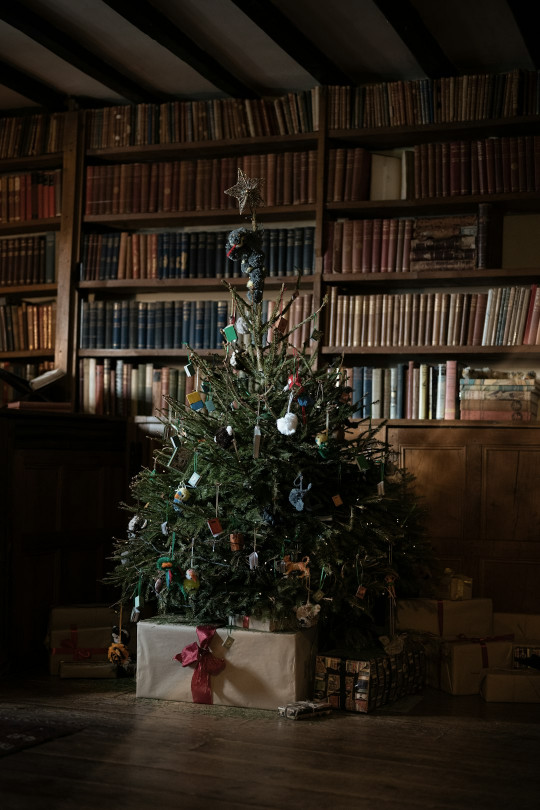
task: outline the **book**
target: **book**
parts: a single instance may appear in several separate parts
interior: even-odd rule
[[[401,199],[401,183],[402,171],[401,158],[392,155],[373,153],[371,155],[371,172],[369,200],[396,200]]]

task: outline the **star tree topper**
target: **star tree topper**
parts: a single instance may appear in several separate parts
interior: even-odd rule
[[[259,178],[249,178],[244,171],[239,168],[238,171],[237,183],[232,187],[224,191],[224,193],[236,198],[238,201],[240,214],[242,214],[245,208],[248,207],[253,217],[256,208],[264,204],[261,192],[261,187],[264,181]]]

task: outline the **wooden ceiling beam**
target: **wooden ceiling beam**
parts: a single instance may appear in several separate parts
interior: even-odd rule
[[[140,84],[124,75],[52,24],[16,0],[7,3],[0,3],[0,19],[23,33],[62,59],[131,102],[139,103],[155,100],[155,95],[141,88]]]
[[[432,78],[454,75],[458,72],[454,64],[449,60],[413,5],[409,0],[373,0],[374,3],[395,31],[425,73],[427,77]]]
[[[234,97],[251,97],[255,95],[253,89],[238,79],[223,66],[210,54],[195,43],[167,17],[154,6],[145,0],[103,0],[107,5],[129,22],[190,66],[208,81],[224,92]]]
[[[351,77],[343,71],[333,62],[317,47],[275,6],[267,0],[231,0],[234,4],[297,63],[321,84],[332,85],[346,85],[351,83]]]
[[[32,77],[10,64],[0,60],[0,84],[19,94],[29,100],[50,111],[63,111],[67,108],[68,97],[58,92],[46,84]]]
[[[536,70],[540,69],[540,39],[538,35],[538,29],[537,18],[538,10],[536,6],[528,0],[507,0],[507,4],[511,12],[518,27],[526,48]]]

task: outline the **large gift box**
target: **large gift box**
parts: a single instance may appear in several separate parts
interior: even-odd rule
[[[538,641],[540,644],[540,614],[499,613],[494,611],[493,618],[493,632],[498,635],[512,633],[516,641],[524,640],[527,641]]]
[[[458,600],[471,599],[473,582],[472,578],[464,574],[454,572],[450,569],[445,569],[443,575],[435,588],[436,592],[434,595],[438,599]]]
[[[311,699],[316,637],[316,629],[269,633],[230,627],[196,626],[178,623],[177,617],[162,617],[139,622],[137,640],[137,664],[136,693],[137,697],[276,710],[278,706],[299,700]]]
[[[454,695],[478,694],[485,670],[490,667],[512,667],[513,644],[511,638],[503,639],[496,638],[447,640],[434,637],[422,637],[426,653],[426,684]]]
[[[108,660],[108,649],[112,641],[112,629],[118,622],[118,616],[108,605],[71,605],[51,608],[47,641],[49,652],[49,674],[58,675],[61,662],[100,662]]]
[[[486,702],[536,703],[540,703],[540,672],[533,669],[524,670],[504,669],[493,669],[486,672],[480,688],[480,693]]]
[[[288,620],[271,618],[264,618],[240,614],[234,614],[229,617],[229,625],[236,627],[240,627],[247,630],[251,630],[263,632],[273,632],[290,631],[296,629],[298,625],[296,621],[293,626],[293,619]]]
[[[412,694],[420,691],[424,682],[425,659],[423,646],[418,643],[409,643],[402,652],[389,654],[380,649],[358,653],[356,658],[330,654],[317,656],[316,664],[314,697],[318,700],[326,700],[335,708],[364,713],[380,707],[408,694]]]
[[[462,600],[442,600],[423,598],[398,600],[397,604],[396,619],[397,628],[401,631],[414,631],[448,638],[463,635],[471,637],[483,637],[492,635],[492,600],[479,598]]]

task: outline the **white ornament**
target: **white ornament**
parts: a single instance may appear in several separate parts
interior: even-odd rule
[[[249,328],[247,323],[245,319],[241,316],[236,319],[235,324],[236,331],[238,335],[243,335],[249,333]]]
[[[284,416],[278,419],[276,424],[279,432],[285,435],[290,435],[294,434],[297,428],[298,424],[298,419],[297,415],[291,412],[287,412]]]

